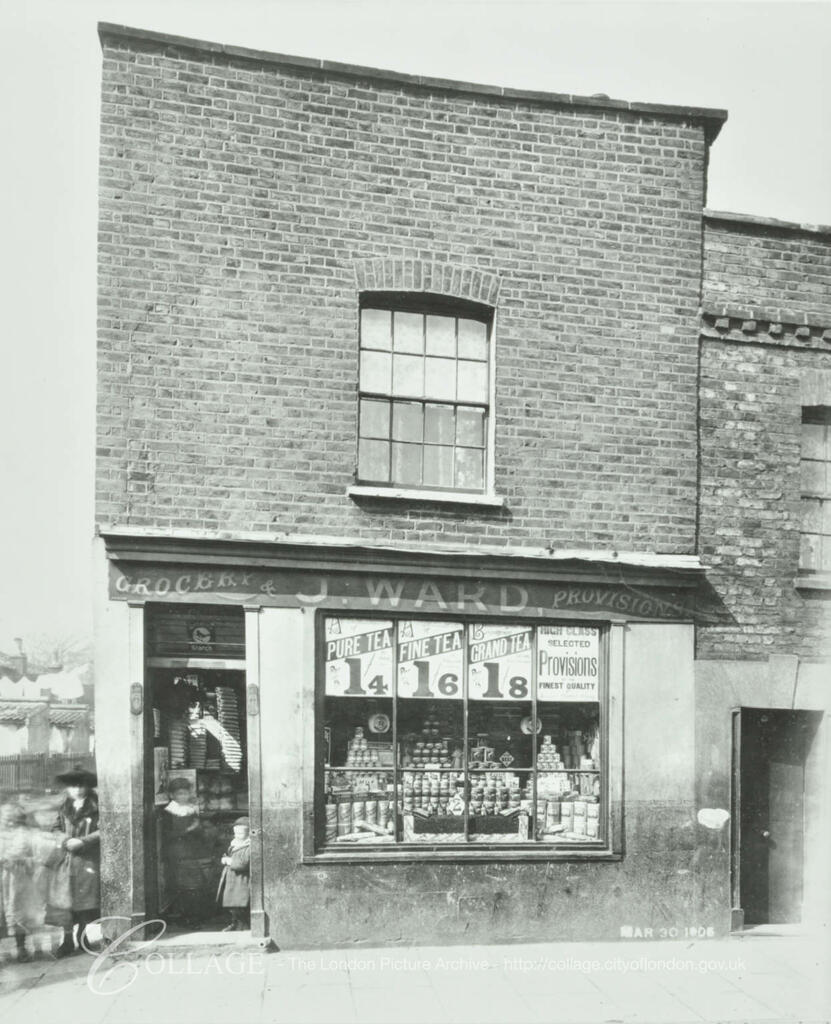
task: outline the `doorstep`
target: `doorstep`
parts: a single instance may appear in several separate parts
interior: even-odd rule
[[[195,953],[223,953],[241,950],[256,951],[270,951],[278,949],[271,938],[253,938],[250,930],[244,931],[225,932],[219,931],[208,931],[173,933],[166,933],[157,939],[129,942],[129,954],[141,955],[153,952],[167,954],[173,956],[184,956]]]
[[[818,938],[822,936],[822,927],[800,923],[769,924],[747,925],[741,928],[733,930],[730,934],[730,938],[759,937],[794,938],[800,937],[805,938]]]

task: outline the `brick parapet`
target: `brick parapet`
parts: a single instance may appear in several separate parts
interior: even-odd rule
[[[219,60],[225,58],[238,63],[322,72],[327,77],[339,76],[377,82],[385,86],[389,83],[440,91],[556,107],[569,107],[590,112],[621,112],[655,117],[659,120],[677,119],[703,127],[708,143],[713,142],[728,116],[724,109],[682,105],[669,105],[612,99],[604,94],[588,96],[521,89],[417,75],[377,68],[264,51],[107,23],[98,23],[99,36],[103,47],[125,45],[129,49],[144,48],[152,52],[196,54],[198,59]]]
[[[826,329],[831,328],[831,229],[735,215],[709,213],[704,216],[704,254],[702,308],[710,316],[748,321],[762,321]]]

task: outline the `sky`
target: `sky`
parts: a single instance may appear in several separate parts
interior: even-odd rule
[[[93,529],[97,155],[100,71],[96,22],[104,21],[265,50],[468,81],[584,95],[601,92],[624,100],[726,108],[730,117],[711,150],[708,207],[811,224],[831,224],[831,61],[831,3],[554,2],[543,0],[163,0],[0,0],[0,95],[4,147],[0,162],[2,327],[0,335],[0,379],[3,383],[0,438],[0,652],[10,650],[13,636],[88,635],[92,627],[91,544]]]

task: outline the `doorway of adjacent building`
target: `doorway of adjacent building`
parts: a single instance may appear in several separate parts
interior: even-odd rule
[[[743,708],[734,714],[733,833],[733,890],[734,926],[795,924],[802,920],[806,851],[806,769],[821,717],[821,713],[772,709]]]

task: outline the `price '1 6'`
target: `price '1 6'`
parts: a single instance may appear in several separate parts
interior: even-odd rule
[[[417,698],[430,698],[436,695],[431,688],[430,665],[428,661],[416,661],[412,663],[417,671],[417,685],[411,696]],[[436,682],[438,694],[443,697],[453,697],[459,694],[460,687],[458,675],[450,672],[441,675]]]

